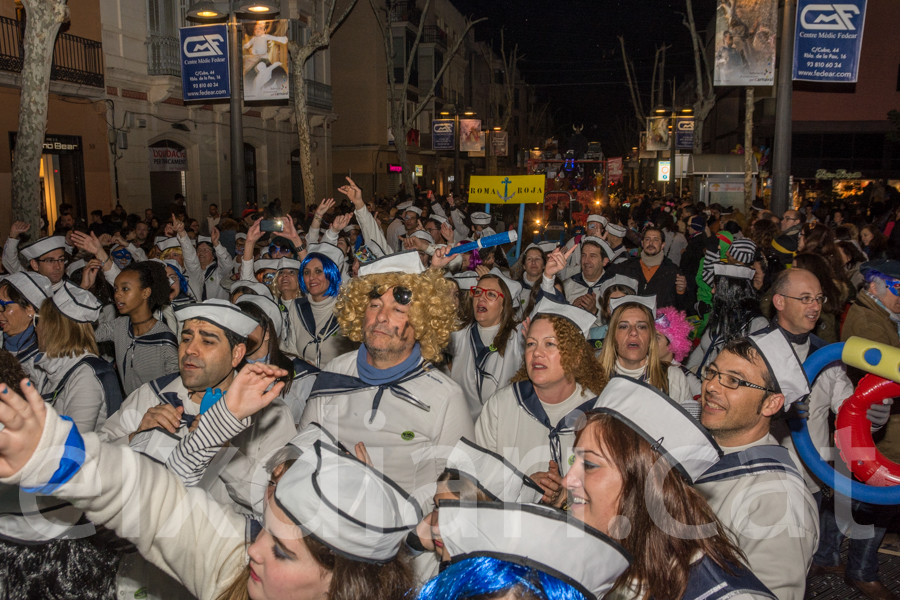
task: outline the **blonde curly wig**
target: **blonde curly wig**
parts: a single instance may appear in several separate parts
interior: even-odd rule
[[[449,344],[451,332],[457,327],[457,312],[452,298],[453,284],[445,279],[440,271],[430,269],[423,274],[383,273],[354,278],[342,287],[335,306],[335,312],[343,334],[354,342],[362,342],[365,313],[370,301],[370,294],[375,288],[380,296],[391,288],[399,286],[412,290],[412,301],[409,306],[408,319],[413,329],[423,357],[426,361],[439,362],[442,357],[442,350]]]

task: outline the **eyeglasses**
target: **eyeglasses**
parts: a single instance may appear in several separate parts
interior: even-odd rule
[[[66,262],[66,258],[58,258],[56,259],[50,258],[46,259],[38,259],[36,261],[47,265],[58,264],[64,265]]]
[[[740,387],[747,387],[764,391],[775,393],[776,391],[741,379],[728,374],[722,373],[711,367],[705,367],[702,372],[702,376],[705,381],[710,381],[714,378],[718,377],[718,382],[724,387],[730,389],[737,389]]]
[[[489,301],[495,301],[499,299],[505,297],[503,293],[498,291],[485,289],[477,286],[474,286],[469,289],[471,295],[476,298],[477,298],[484,294]]]
[[[4,301],[0,300],[0,313],[4,313],[6,312],[6,308],[11,305],[16,304],[14,301]]]
[[[827,302],[827,298],[825,295],[811,296],[796,297],[790,296],[783,294],[778,294],[784,297],[794,299],[800,301],[804,305],[808,305],[813,303],[814,301],[818,303],[823,307]]]

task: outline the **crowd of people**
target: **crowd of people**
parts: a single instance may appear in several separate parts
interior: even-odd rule
[[[833,445],[833,418],[864,374],[832,362],[809,384],[802,364],[816,349],[855,336],[900,348],[900,265],[888,240],[900,234],[886,205],[864,211],[817,202],[777,216],[759,204],[747,215],[735,209],[646,194],[598,205],[568,240],[529,243],[517,257],[507,246],[453,250],[507,228],[499,218],[457,198],[419,191],[408,197],[367,200],[349,177],[338,200],[326,199],[308,214],[284,212],[279,203],[231,216],[212,205],[204,222],[188,216],[179,196],[164,215],[93,212],[84,224],[64,205],[49,235],[33,235],[27,223],[14,222],[3,247],[0,283],[0,598],[199,598],[203,600],[498,599],[550,600],[767,598],[802,600],[809,574],[837,575],[872,600],[897,598],[879,579],[877,551],[897,511],[842,496],[814,476],[794,452],[788,419],[806,419],[813,443],[826,456]],[[887,458],[900,461],[900,430],[887,399],[866,414]],[[850,537],[846,565],[840,560],[843,537]]]

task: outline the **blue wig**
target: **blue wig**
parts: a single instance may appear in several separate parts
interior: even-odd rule
[[[301,264],[298,275],[300,288],[304,294],[308,294],[303,275],[305,268],[311,260],[317,259],[321,262],[323,271],[329,283],[329,287],[325,294],[326,297],[334,297],[338,295],[342,281],[340,270],[336,264],[328,257],[320,253],[313,252],[308,254]]]
[[[465,559],[452,564],[437,576],[426,583],[418,595],[417,600],[460,600],[507,591],[517,585],[544,600],[585,600],[585,596],[573,587],[552,576],[529,567],[486,556]]]
[[[188,281],[183,274],[181,270],[174,265],[166,263],[166,266],[171,267],[176,274],[179,281],[180,290],[182,294],[188,294],[189,288]]]

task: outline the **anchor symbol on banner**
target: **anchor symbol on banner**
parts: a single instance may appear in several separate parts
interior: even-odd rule
[[[495,191],[496,195],[505,202],[513,198],[516,194],[515,192],[510,196],[508,191],[509,185],[513,182],[507,177],[500,183],[504,185],[504,192],[502,196],[498,191]]]

